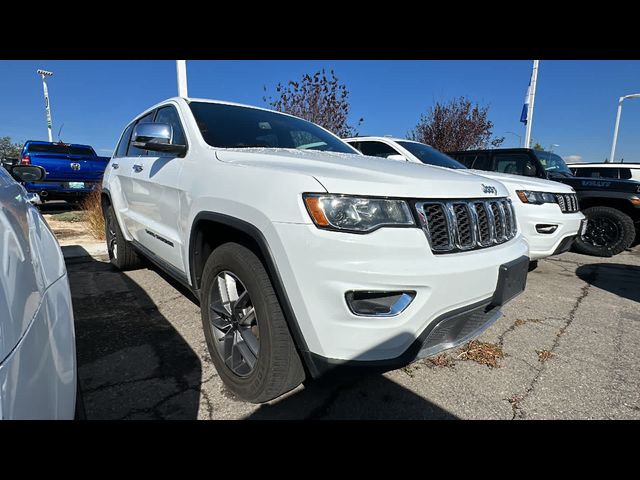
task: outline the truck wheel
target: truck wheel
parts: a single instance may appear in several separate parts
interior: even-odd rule
[[[253,403],[262,403],[275,398],[298,386],[305,378],[304,370],[270,279],[262,263],[254,253],[240,244],[226,243],[215,249],[209,257],[204,267],[201,294],[201,314],[206,340],[211,357],[222,380],[228,389],[240,398]]]
[[[584,235],[579,235],[576,239],[574,245],[576,251],[590,255],[605,257],[609,257],[617,254],[628,248],[633,243],[636,234],[634,224],[631,218],[627,215],[619,210],[609,207],[592,207],[582,211],[587,219],[587,226]]]
[[[109,205],[105,213],[105,234],[110,261],[114,266],[120,270],[129,270],[141,267],[141,261],[139,256],[130,243],[126,241],[121,231],[114,212],[113,207]]]

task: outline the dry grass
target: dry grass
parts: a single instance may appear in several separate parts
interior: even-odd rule
[[[434,357],[427,358],[428,365],[434,367],[453,367],[454,364],[450,356],[444,353],[439,354]]]
[[[85,217],[87,224],[87,229],[93,237],[99,240],[105,240],[105,226],[101,200],[101,188],[98,187],[84,198],[80,205],[81,208],[86,212]]]
[[[466,360],[470,360],[494,368],[498,367],[498,360],[504,358],[504,353],[502,348],[500,345],[474,340],[465,345],[458,357],[459,359]]]
[[[552,352],[547,350],[539,350],[541,351],[536,350],[538,357],[539,362],[543,363],[551,358],[555,356],[556,355]]]

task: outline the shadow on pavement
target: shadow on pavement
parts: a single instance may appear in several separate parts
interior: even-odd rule
[[[577,276],[584,281],[594,286],[635,302],[640,302],[640,267],[631,265],[600,263],[581,266],[576,269]]]
[[[313,420],[320,419],[343,420],[448,420],[459,419],[455,415],[427,400],[380,374],[368,374],[357,380],[336,379],[331,377],[311,382],[302,390],[272,405],[265,404],[246,419],[267,420],[301,418]],[[309,404],[314,404],[310,412]]]
[[[162,314],[142,288],[125,274],[115,270],[110,264],[86,257],[66,259],[72,295],[75,319],[78,371],[84,399],[87,419],[197,419],[200,401],[201,363],[198,356]]]

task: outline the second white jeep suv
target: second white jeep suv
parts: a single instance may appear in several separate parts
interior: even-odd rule
[[[296,117],[259,108],[200,99],[171,98],[145,111],[126,126],[104,176],[103,197],[109,255],[114,266],[124,269],[138,266],[141,254],[187,286],[200,301],[204,331],[210,353],[222,380],[237,396],[252,402],[266,402],[299,385],[306,376],[316,377],[331,370],[352,367],[396,368],[472,339],[499,317],[499,307],[524,289],[528,267],[527,244],[518,231],[514,212],[504,185],[477,176],[418,165],[406,165],[364,156],[325,129]]]

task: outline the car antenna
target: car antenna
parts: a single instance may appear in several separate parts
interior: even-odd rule
[[[61,132],[64,125],[64,123],[62,123],[59,130],[58,135],[58,143],[63,143],[60,137]]]

